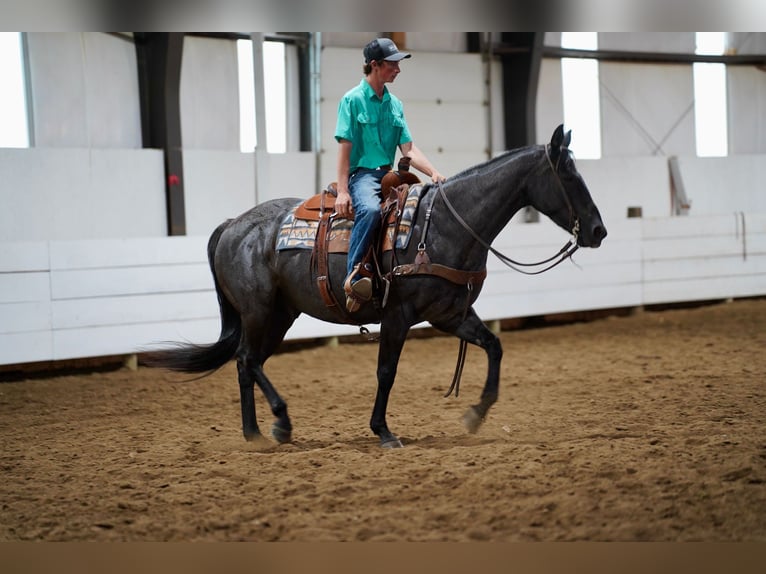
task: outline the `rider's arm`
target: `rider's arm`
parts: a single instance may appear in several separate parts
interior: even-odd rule
[[[344,139],[339,139],[339,147],[337,159],[337,198],[335,204],[335,210],[339,216],[348,218],[351,214],[352,210],[351,200],[348,187],[350,163],[350,157],[352,146],[352,142]]]
[[[434,167],[422,151],[411,141],[399,146],[403,156],[409,156],[411,159],[411,165],[423,173],[430,177],[433,182],[444,181],[445,177]]]

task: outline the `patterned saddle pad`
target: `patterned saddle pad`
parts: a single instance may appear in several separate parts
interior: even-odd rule
[[[293,249],[313,249],[319,222],[296,217],[296,210],[303,200],[293,207],[283,221],[280,229],[276,249],[279,251]],[[395,245],[395,249],[404,249],[408,246],[417,209],[424,186],[420,185],[412,185],[409,190],[404,206],[399,229],[395,229],[395,222],[388,223],[385,230],[384,244],[383,251],[390,251]],[[353,227],[353,220],[343,219],[338,219],[333,221],[330,231],[328,246],[328,251],[332,253],[347,253],[351,231]]]

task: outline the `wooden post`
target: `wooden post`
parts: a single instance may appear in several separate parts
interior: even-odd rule
[[[131,354],[124,357],[123,364],[125,367],[132,371],[138,371],[138,358],[137,354]]]

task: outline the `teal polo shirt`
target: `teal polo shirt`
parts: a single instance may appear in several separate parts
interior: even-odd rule
[[[404,115],[402,102],[384,87],[383,97],[379,98],[366,80],[362,79],[359,85],[348,91],[339,102],[335,136],[337,141],[344,139],[352,142],[349,173],[360,167],[371,169],[384,165],[393,165],[397,147],[412,140]]]

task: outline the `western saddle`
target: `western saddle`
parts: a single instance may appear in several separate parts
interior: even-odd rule
[[[358,324],[347,311],[345,305],[340,303],[333,292],[329,274],[329,251],[328,246],[333,222],[337,216],[334,208],[337,195],[337,182],[332,182],[326,189],[303,202],[296,208],[294,218],[318,222],[315,241],[312,253],[312,268],[318,289],[326,306],[336,312],[347,323]],[[389,226],[393,226],[394,230],[398,229],[410,186],[421,183],[419,178],[409,171],[410,157],[402,157],[399,162],[397,171],[392,170],[386,173],[381,181],[381,194],[384,199],[381,204],[382,220],[381,231],[373,242],[360,267],[361,272],[372,278],[376,275],[371,269],[379,270],[378,260],[383,251],[394,247],[387,244],[388,234],[384,232]]]

